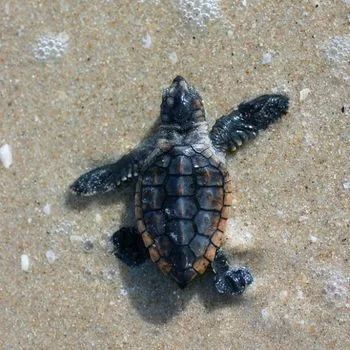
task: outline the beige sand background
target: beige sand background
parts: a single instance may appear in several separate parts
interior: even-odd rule
[[[350,349],[349,255],[350,181],[350,92],[350,1],[274,1],[270,0],[174,1],[40,1],[2,0],[0,4],[0,119],[0,146],[7,144],[12,148],[13,164],[8,168],[0,164],[0,349]],[[182,291],[150,262],[132,270],[109,253],[108,237],[120,227],[133,222],[132,186],[122,188],[115,194],[78,203],[67,196],[67,187],[79,175],[91,168],[116,159],[129,150],[151,129],[158,116],[161,92],[177,74],[181,74],[200,89],[206,104],[209,123],[243,100],[272,91],[286,92],[291,98],[290,114],[227,161],[235,183],[236,195],[226,242],[233,263],[249,266],[255,275],[255,284],[240,298],[222,298],[215,293],[209,273]],[[21,255],[29,257],[29,271],[22,271]]]

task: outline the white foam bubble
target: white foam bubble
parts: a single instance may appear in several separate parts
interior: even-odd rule
[[[168,56],[172,64],[176,64],[178,62],[178,58],[176,52],[170,52]]]
[[[325,48],[325,53],[327,61],[331,67],[333,75],[350,83],[350,72],[349,68],[350,52],[350,35],[345,36],[334,36],[328,43]]]
[[[146,2],[157,5],[158,4],[160,3],[160,0],[140,0],[137,2],[142,3],[146,3]]]
[[[208,21],[214,20],[221,17],[221,9],[219,4],[219,0],[178,0],[179,5],[179,9],[183,12],[185,19],[195,26],[200,28],[205,27]]]
[[[226,239],[225,246],[228,251],[245,251],[252,248],[254,245],[254,238],[251,231],[250,227],[245,226],[237,220],[228,220],[228,226],[226,232]]]
[[[336,271],[330,271],[330,275],[324,286],[324,290],[326,294],[326,298],[337,306],[339,307],[345,305],[347,300],[348,290],[347,286],[349,281],[340,271],[334,270]]]
[[[33,45],[33,49],[34,57],[38,60],[44,61],[57,59],[63,56],[67,52],[69,42],[69,38],[68,34],[64,33],[60,33],[56,35],[45,35],[40,37],[37,42]]]

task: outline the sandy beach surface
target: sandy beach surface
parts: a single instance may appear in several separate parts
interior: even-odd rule
[[[0,1],[0,222],[0,349],[350,349],[350,261],[350,4],[349,0],[329,1],[215,0],[131,1],[34,1]],[[179,73],[199,89],[205,102],[209,125],[242,101],[265,93],[280,92],[290,95],[290,113],[229,159],[228,166],[234,179],[235,197],[225,244],[233,265],[249,266],[256,280],[241,297],[222,297],[215,292],[210,271],[182,290],[149,261],[137,268],[130,268],[112,255],[109,237],[120,227],[134,224],[133,185],[123,186],[116,193],[78,201],[68,195],[68,186],[81,174],[94,167],[116,160],[148,134],[157,121],[162,91]]]

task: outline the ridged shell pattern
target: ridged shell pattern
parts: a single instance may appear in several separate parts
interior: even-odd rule
[[[217,249],[221,244],[232,200],[232,185],[230,177],[224,164],[215,157],[210,147],[202,145],[180,145],[161,150],[147,164],[138,180],[136,192],[136,214],[138,229],[142,235],[145,245],[149,250],[151,258],[163,272],[172,276],[180,286],[184,286],[199,274],[204,273],[208,265],[214,259]]]

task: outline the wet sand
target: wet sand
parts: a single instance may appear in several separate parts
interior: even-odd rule
[[[0,302],[3,310],[0,315],[0,349],[349,349],[350,304],[349,300],[350,136],[349,132],[350,100],[350,5],[345,1],[299,1],[295,4],[272,1],[200,1],[196,11],[183,1],[86,2],[80,1],[24,2],[16,0],[1,2],[0,73],[0,146],[9,145],[14,162],[8,168],[0,163]],[[116,259],[110,252],[109,237],[120,227],[133,224],[133,186],[124,186],[116,193],[82,201],[69,197],[66,189],[76,177],[92,168],[116,159],[129,150],[152,129],[157,120],[162,89],[179,73],[199,89],[205,101],[209,124],[242,101],[268,92],[285,92],[291,99],[289,114],[228,160],[235,187],[235,198],[225,245],[234,264],[249,266],[256,280],[241,298],[223,298],[216,294],[209,273],[182,290],[150,263],[132,269]],[[4,153],[3,161],[8,167],[9,154]]]

